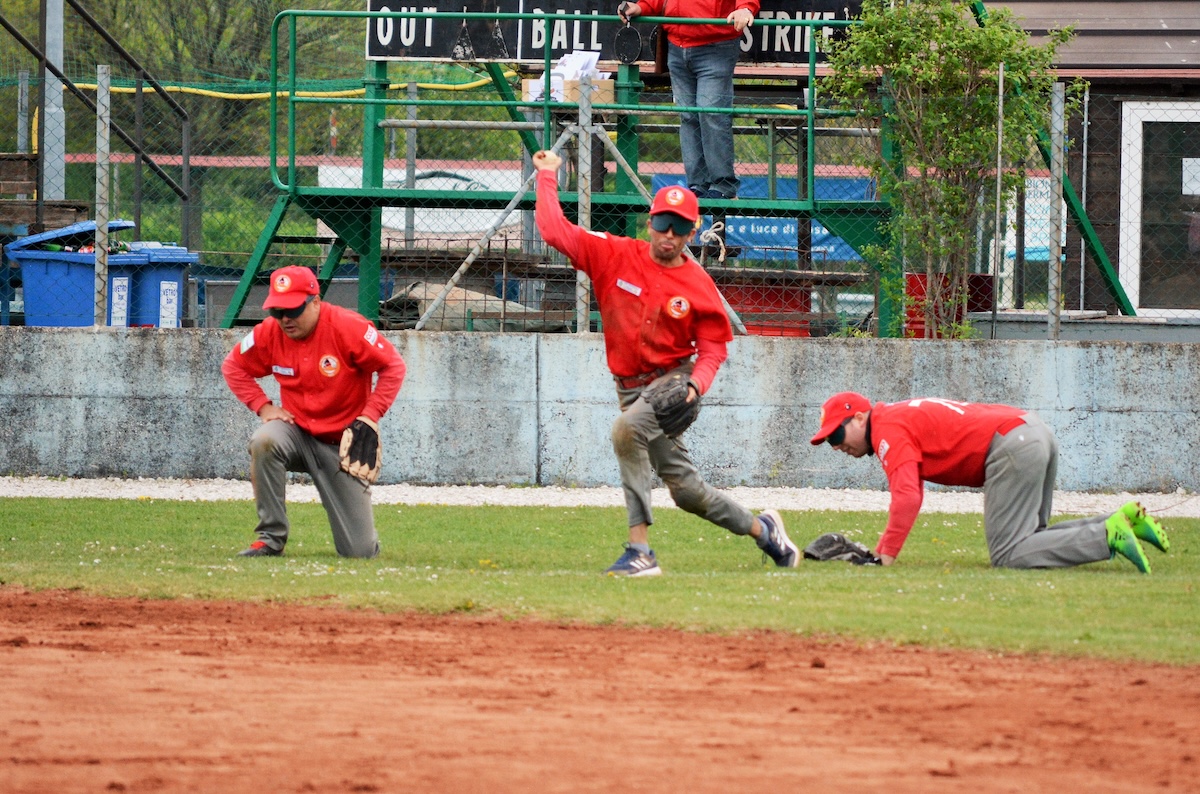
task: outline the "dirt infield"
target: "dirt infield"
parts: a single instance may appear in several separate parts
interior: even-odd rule
[[[0,792],[199,792],[584,791],[1057,792],[1200,791],[1200,669],[819,642],[780,634],[702,635],[678,631],[561,625],[465,615],[384,614],[311,606],[251,605],[225,602],[108,600],[67,592],[0,587]]]

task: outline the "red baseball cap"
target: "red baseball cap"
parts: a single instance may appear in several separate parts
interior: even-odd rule
[[[317,280],[311,269],[301,266],[288,266],[276,270],[271,274],[269,294],[263,304],[264,309],[276,308],[285,309],[293,309],[303,304],[309,295],[319,295],[320,291]]]
[[[695,222],[699,217],[698,199],[692,191],[685,187],[675,185],[661,188],[654,197],[650,211],[650,216],[662,213],[673,213],[689,221]]]
[[[811,440],[811,445],[818,445],[824,442],[843,422],[861,412],[868,412],[872,409],[869,400],[864,396],[855,392],[841,392],[830,397],[822,406],[820,417],[820,428]]]

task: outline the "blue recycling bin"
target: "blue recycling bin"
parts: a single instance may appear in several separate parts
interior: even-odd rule
[[[128,325],[147,327],[180,327],[182,323],[187,268],[198,263],[200,256],[183,247],[165,243],[140,241],[129,243],[130,253],[146,255],[148,262],[134,271],[129,304]]]
[[[78,248],[95,242],[96,221],[86,221],[66,227],[23,238],[5,246],[7,256],[20,267],[24,290],[25,325],[30,326],[89,326],[94,324],[95,252],[78,252]],[[128,252],[110,253],[108,257],[108,299],[106,321],[109,325],[179,327],[182,323],[186,268],[198,260],[198,256],[179,246],[149,242],[133,242]],[[132,221],[112,220],[108,226],[110,234],[135,227]]]

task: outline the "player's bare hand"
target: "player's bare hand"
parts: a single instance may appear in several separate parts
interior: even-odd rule
[[[752,26],[754,19],[754,14],[747,9],[743,8],[739,8],[732,12],[727,18],[727,22],[735,27],[735,31],[741,32],[747,27]]]
[[[532,156],[532,162],[535,168],[540,171],[547,170],[552,170],[557,171],[562,164],[562,160],[560,156],[554,152],[549,150],[543,150],[536,153]]]
[[[640,7],[637,3],[625,1],[620,3],[617,9],[617,14],[624,22],[628,23],[633,18],[641,15],[642,12]]]
[[[259,410],[258,415],[264,423],[273,420],[280,420],[290,424],[295,424],[295,418],[293,414],[285,409],[272,403],[268,403]]]

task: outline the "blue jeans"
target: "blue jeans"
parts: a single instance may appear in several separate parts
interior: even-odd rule
[[[671,43],[668,50],[668,65],[676,106],[704,108],[732,108],[734,99],[733,74],[740,52],[741,38],[707,45],[684,48]],[[690,187],[731,198],[737,195],[738,180],[734,172],[734,153],[731,115],[719,113],[681,113],[680,143],[687,180]]]

